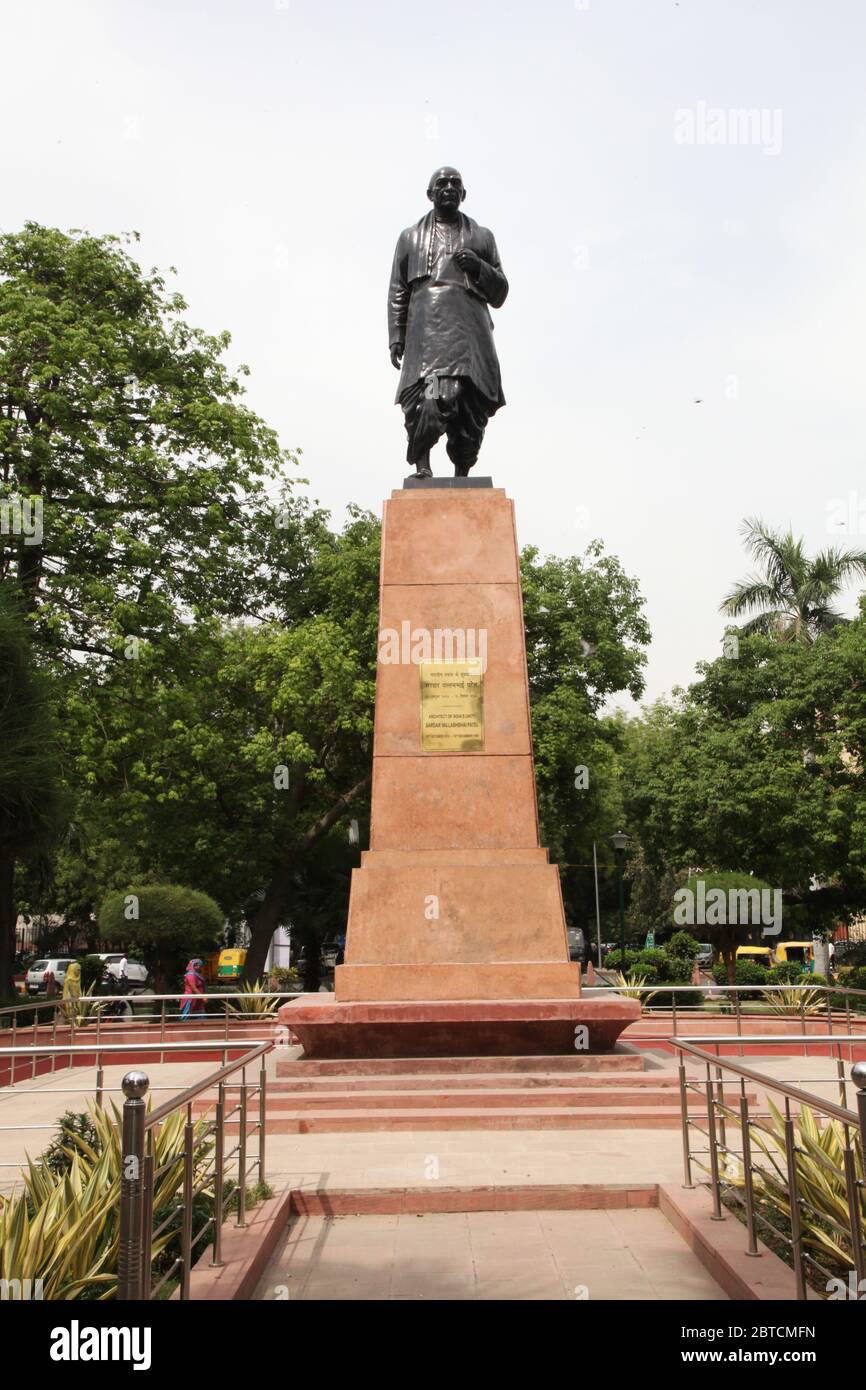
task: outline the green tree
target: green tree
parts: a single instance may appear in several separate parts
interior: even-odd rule
[[[150,884],[128,887],[126,891],[109,894],[98,913],[98,924],[102,940],[109,942],[123,941],[129,949],[139,952],[154,975],[158,993],[168,991],[186,961],[196,956],[205,956],[217,946],[224,923],[223,915],[217,903],[207,895],[176,884]]]
[[[45,653],[68,661],[88,654],[108,658],[130,654],[130,639],[152,636],[197,613],[248,614],[271,592],[270,561],[284,575],[275,512],[265,486],[293,456],[280,449],[275,434],[242,403],[243,385],[222,361],[229,335],[211,336],[185,323],[183,298],[167,291],[160,273],[145,274],[117,238],[63,232],[30,223],[19,233],[0,235],[0,499],[38,499],[42,527],[0,535],[0,581],[18,589]]]
[[[602,715],[609,696],[626,689],[636,699],[643,690],[643,671],[650,634],[637,581],[626,575],[616,557],[606,555],[600,542],[594,540],[583,556],[541,558],[533,546],[522,551],[521,566],[529,686],[539,814],[542,840],[561,869],[564,905],[569,924],[595,927],[592,841],[599,842],[600,880],[605,911],[616,903],[616,880],[611,866],[610,837],[623,816],[617,754],[623,721]]]
[[[852,623],[839,625],[810,643],[781,643],[760,633],[740,639],[738,656],[699,665],[697,682],[670,701],[659,701],[629,726],[621,748],[621,782],[628,822],[653,867],[725,872],[741,866],[783,892],[786,922],[809,934],[866,908],[866,820],[863,776],[866,754],[866,623],[862,612]]]
[[[747,550],[761,566],[761,570],[734,586],[721,605],[721,610],[736,619],[750,613],[756,614],[741,627],[744,634],[761,633],[774,635],[782,641],[811,642],[820,634],[845,621],[833,606],[833,601],[852,578],[866,576],[866,551],[841,551],[831,546],[811,559],[806,553],[802,538],[795,539],[790,529],[786,534],[774,532],[759,519],[748,519],[743,526]]]
[[[57,856],[57,899],[84,917],[106,892],[141,877],[184,881],[215,896],[230,922],[250,924],[252,935],[246,975],[259,978],[274,928],[289,921],[301,923],[305,876],[317,881],[316,850],[339,827],[343,843],[348,818],[365,819],[369,788],[376,645],[379,530],[374,518],[355,510],[339,536],[299,511],[304,553],[285,620],[229,625],[214,621],[179,627],[170,639],[143,644],[136,662],[115,664],[106,674],[95,670],[67,702],[69,759],[78,794],[75,837]]]
[[[15,882],[16,860],[26,856],[32,863],[44,858],[62,825],[65,804],[59,787],[57,734],[47,677],[35,670],[25,622],[18,606],[0,586],[0,810],[0,999],[13,995],[13,983],[17,905]]]
[[[674,893],[674,921],[680,924],[686,922],[701,934],[701,938],[718,945],[727,973],[728,984],[735,984],[736,946],[749,943],[766,944],[768,939],[761,936],[764,926],[774,924],[763,922],[761,915],[762,894],[772,894],[771,885],[748,874],[733,872],[706,873],[697,870]],[[696,910],[703,904],[705,909],[700,920],[696,920]],[[762,902],[772,904],[772,897]],[[675,935],[682,938],[686,933],[680,932]]]

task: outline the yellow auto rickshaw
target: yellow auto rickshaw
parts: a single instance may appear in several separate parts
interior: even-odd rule
[[[771,948],[767,946],[738,946],[736,952],[736,962],[745,961],[769,968],[773,965]]]
[[[217,978],[222,981],[241,979],[247,955],[246,949],[226,948],[219,953],[219,960],[217,970]]]
[[[802,965],[805,970],[811,969],[814,961],[814,946],[812,941],[786,941],[788,942],[777,942],[775,952],[777,963],[795,962]]]

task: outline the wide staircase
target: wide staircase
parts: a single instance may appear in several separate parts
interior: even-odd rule
[[[603,1055],[321,1060],[277,1058],[277,1078],[268,1083],[267,1124],[270,1133],[314,1133],[386,1130],[500,1129],[675,1128],[680,1125],[679,1082],[674,1069],[646,1070],[642,1055],[616,1053]],[[736,1106],[740,1092],[729,1086],[724,1099]],[[690,1104],[701,1107],[701,1095],[691,1092]]]

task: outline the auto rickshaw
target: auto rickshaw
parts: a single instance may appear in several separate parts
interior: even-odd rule
[[[772,952],[770,946],[738,946],[736,952],[736,962],[745,961],[769,968],[773,965]]]
[[[775,952],[777,963],[795,962],[802,965],[805,971],[810,969],[814,962],[814,946],[812,941],[786,941],[788,942],[777,942]]]
[[[247,955],[246,949],[226,948],[219,953],[219,960],[217,970],[217,976],[220,981],[237,980],[241,978]]]

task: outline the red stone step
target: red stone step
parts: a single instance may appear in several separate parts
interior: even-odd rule
[[[545,1107],[496,1108],[492,1107],[371,1110],[315,1110],[304,1113],[292,1112],[268,1116],[268,1134],[382,1131],[407,1131],[501,1129],[529,1130],[546,1129],[593,1129],[648,1128],[678,1129],[681,1123],[679,1106],[650,1107]]]
[[[327,1095],[336,1092],[400,1091],[509,1089],[535,1091],[553,1086],[577,1086],[588,1089],[641,1088],[678,1090],[678,1076],[671,1072],[628,1072],[621,1074],[614,1072],[579,1071],[574,1073],[550,1072],[510,1073],[506,1072],[359,1076],[281,1077],[268,1083],[268,1095],[305,1094]]]
[[[474,1073],[518,1073],[595,1071],[614,1072],[644,1072],[643,1056],[627,1053],[591,1054],[577,1053],[549,1056],[493,1056],[414,1058],[317,1059],[277,1057],[277,1076],[357,1076]]]
[[[330,1092],[326,1094],[267,1092],[267,1116],[288,1112],[304,1112],[330,1110],[409,1110],[480,1108],[520,1109],[528,1111],[539,1108],[655,1107],[669,1108],[677,1097],[672,1097],[670,1088],[611,1089],[605,1093],[596,1088],[585,1089],[558,1086],[528,1091],[501,1087],[493,1089],[370,1091]],[[738,1104],[739,1089],[728,1089],[724,1098],[730,1106]],[[689,1106],[701,1108],[705,1103],[702,1095],[690,1092]]]

